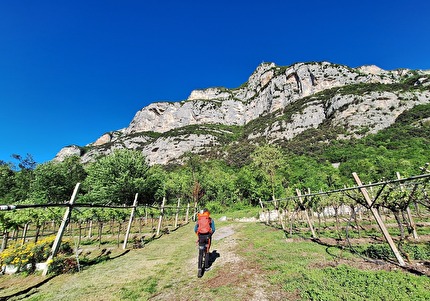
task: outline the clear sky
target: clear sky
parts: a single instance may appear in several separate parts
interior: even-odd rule
[[[141,0],[132,1],[88,0],[9,0],[0,2],[0,160],[17,163],[10,155],[18,154],[24,157],[30,153],[38,164],[51,160],[62,147],[74,144],[83,146],[94,141],[106,132],[127,127],[137,111],[150,103],[158,101],[178,101],[186,99],[192,90],[217,86],[235,88],[244,83],[261,62],[272,62],[283,67],[297,62],[326,61],[355,67],[372,64],[387,70],[400,68],[430,69],[430,1],[426,0],[297,1],[283,0],[252,1],[246,0],[189,1]]]

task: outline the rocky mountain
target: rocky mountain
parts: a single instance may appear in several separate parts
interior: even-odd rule
[[[262,63],[242,86],[232,89],[216,87],[192,91],[188,99],[180,102],[158,102],[150,104],[137,112],[128,127],[104,134],[93,143],[82,147],[75,145],[64,147],[53,160],[62,160],[69,155],[79,155],[84,164],[118,149],[124,148],[140,150],[147,157],[149,164],[166,164],[179,161],[186,152],[201,153],[245,140],[253,145],[262,141],[277,144],[287,141],[310,129],[326,128],[341,129],[335,139],[347,139],[351,137],[362,137],[390,126],[402,112],[420,104],[430,103],[430,71],[402,69],[387,71],[374,66],[364,66],[357,68],[352,68],[327,62],[315,62],[311,63],[299,63],[289,66],[278,66],[273,63]]]

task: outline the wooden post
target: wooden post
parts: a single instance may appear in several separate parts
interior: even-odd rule
[[[305,216],[307,220],[309,226],[312,234],[312,237],[315,238],[316,236],[312,223],[310,219],[306,208],[304,209],[305,213]],[[302,206],[303,206],[303,203],[300,190],[298,189],[296,189],[296,192],[299,198],[299,201]]]
[[[260,217],[263,216],[265,223],[268,224],[268,222],[266,218],[264,218],[264,206],[262,201],[260,197],[259,202],[262,209],[262,215],[261,213]]]
[[[261,200],[261,197],[259,200],[259,203],[263,211],[264,211],[264,206]]]
[[[188,201],[187,207],[185,221],[186,225],[189,221],[189,216],[190,204]]]
[[[89,222],[88,231],[88,238],[92,238],[93,223],[92,218]],[[88,222],[87,223],[88,225]]]
[[[24,226],[22,237],[22,243],[23,245],[26,241],[27,232],[29,228],[29,223],[26,223]]]
[[[279,209],[279,205],[278,201],[273,197],[275,196],[272,196],[274,202],[276,213],[277,211],[279,223],[281,224],[282,230],[286,231],[285,230],[285,226],[282,218],[281,213]]]
[[[409,222],[409,224],[412,229],[414,239],[418,239],[418,235],[416,230],[416,226],[413,219],[410,208],[409,209],[409,204],[407,204],[406,210]],[[396,172],[397,178],[400,179],[401,179],[400,173],[398,172]],[[400,185],[402,191],[404,191],[404,189],[403,185]],[[410,193],[413,194],[415,189],[412,189],[414,190]]]
[[[129,236],[133,221],[136,210],[138,196],[138,192],[137,194],[136,192],[135,197],[133,204],[133,207],[131,212],[129,221],[128,226],[126,232],[125,239],[124,237],[123,249],[127,249],[126,248],[128,241]]]
[[[158,224],[156,235],[157,237],[160,233],[161,228],[164,212],[164,207],[166,199],[167,198],[163,197],[162,205],[161,206],[159,219]]]
[[[178,221],[180,206],[180,198],[178,198],[177,209],[175,217],[175,223],[174,228],[176,229],[178,226]]]
[[[65,213],[61,224],[56,237],[53,244],[52,248],[44,269],[42,275],[45,276],[47,275],[49,265],[52,260],[56,255],[59,249],[62,237],[67,226],[70,220],[70,218],[72,211],[72,207],[79,189],[81,183],[77,183],[75,187],[72,195],[70,199],[68,208],[67,208]]]
[[[391,237],[376,208],[372,207],[372,201],[368,193],[366,188],[362,187],[361,187],[360,191],[365,199],[374,217],[377,222],[379,227],[388,243],[394,254],[400,266],[405,266],[405,263]],[[360,186],[362,186],[362,183],[360,179],[357,174],[355,172],[352,174],[357,184]]]
[[[145,208],[145,225],[148,225],[148,206],[146,203]]]

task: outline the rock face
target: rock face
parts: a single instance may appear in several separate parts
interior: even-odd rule
[[[398,115],[416,105],[430,102],[430,72],[402,69],[387,72],[375,66],[364,66],[355,68],[323,62],[318,63],[298,63],[287,67],[277,66],[273,63],[264,63],[257,67],[246,83],[239,88],[231,89],[219,87],[192,91],[188,99],[180,102],[162,102],[152,103],[136,113],[128,127],[114,132],[106,133],[93,143],[86,146],[84,153],[79,146],[70,146],[62,149],[54,160],[63,160],[65,156],[79,154],[84,163],[89,162],[101,155],[106,155],[116,149],[126,148],[141,150],[147,158],[150,164],[165,164],[180,159],[183,154],[190,151],[196,153],[203,152],[209,148],[222,143],[220,137],[230,133],[221,126],[234,126],[245,127],[252,121],[257,123],[261,119],[266,118],[265,125],[257,127],[248,134],[247,139],[252,140],[264,138],[269,143],[291,139],[309,128],[317,128],[326,121],[331,125],[345,128],[348,134],[340,138],[357,137],[376,132],[392,124]],[[417,85],[420,89],[407,89],[400,85],[409,79],[413,80],[412,86]]]

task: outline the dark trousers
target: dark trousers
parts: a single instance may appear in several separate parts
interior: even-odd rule
[[[206,233],[208,234],[198,234],[199,241],[199,245],[209,245],[207,246],[207,250],[208,252],[211,244],[211,240],[212,234],[210,233]]]

